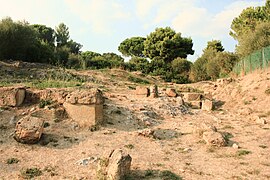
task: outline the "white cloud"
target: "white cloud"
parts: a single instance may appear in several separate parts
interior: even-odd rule
[[[76,1],[72,0],[65,0],[71,11],[87,24],[89,24],[94,32],[103,34],[107,34],[111,32],[112,24],[115,22],[125,20],[129,18],[130,17],[130,13],[126,11],[124,7],[120,4],[112,0],[93,0],[89,1],[79,0]]]
[[[221,39],[228,35],[229,31],[230,31],[230,27],[232,20],[240,14],[244,8],[252,6],[258,6],[263,4],[260,2],[249,2],[240,0],[242,1],[236,1],[231,4],[227,6],[221,11],[219,13],[215,14],[210,13],[210,11],[204,8],[199,8],[195,6],[185,10],[181,11],[172,21],[172,27],[178,31],[182,32],[187,35],[200,37],[212,39]]]

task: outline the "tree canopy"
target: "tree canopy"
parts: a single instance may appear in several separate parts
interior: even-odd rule
[[[185,58],[186,58],[188,54],[192,55],[194,54],[194,50],[192,49],[193,45],[192,39],[190,38],[183,38],[180,33],[176,33],[174,30],[169,27],[165,27],[167,28],[158,28],[153,32],[148,35],[144,43],[144,50],[143,52],[145,56],[151,59],[156,58],[160,58],[164,60],[166,62],[170,62],[176,58],[178,57]]]
[[[143,55],[144,45],[144,41],[147,39],[143,37],[131,37],[133,38],[128,38],[126,39],[119,45],[118,50],[125,56],[134,56],[141,57],[145,56]]]

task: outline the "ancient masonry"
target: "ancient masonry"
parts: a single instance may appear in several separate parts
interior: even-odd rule
[[[80,127],[89,127],[103,124],[103,107],[104,99],[101,91],[97,89],[93,89],[86,91],[87,90],[81,91],[75,91],[66,96],[66,101],[63,105],[67,112],[70,117],[80,125]]]
[[[168,89],[164,90],[166,92],[162,92],[160,93],[164,93],[166,96],[174,98],[179,96],[182,97],[183,101],[192,108],[197,109],[201,109],[207,111],[211,111],[213,108],[213,99],[211,94],[209,93],[186,92],[182,92],[178,94],[174,88],[166,88]],[[135,91],[135,95],[142,98],[147,97],[157,98],[159,95],[158,89],[157,86],[152,86],[149,88],[147,87],[137,86]]]

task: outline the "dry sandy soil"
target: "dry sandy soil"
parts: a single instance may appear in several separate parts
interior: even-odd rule
[[[34,145],[20,144],[13,139],[12,135],[16,121],[33,108],[39,110],[38,104],[25,104],[21,107],[1,109],[0,116],[0,179],[23,179],[23,171],[28,168],[39,168],[43,173],[34,179],[96,179],[97,158],[101,157],[112,149],[121,148],[128,152],[132,158],[131,175],[126,179],[240,179],[270,179],[270,95],[266,90],[270,88],[270,69],[254,73],[228,83],[220,84],[213,82],[203,82],[187,85],[159,84],[160,93],[163,87],[170,86],[180,90],[183,86],[196,88],[206,92],[211,92],[214,96],[216,109],[210,112],[188,108],[181,112],[176,98],[170,98],[161,93],[159,98],[140,98],[134,95],[134,90],[130,89],[130,85],[125,81],[114,84],[115,80],[96,71],[76,72],[91,75],[95,73],[101,82],[105,92],[104,117],[108,123],[97,130],[93,130],[78,128],[71,118],[57,121],[51,117],[52,109],[48,108],[42,109],[43,115],[49,124],[40,142]],[[206,144],[201,136],[200,131],[203,124],[213,125],[228,141],[228,145],[224,147],[212,147]],[[156,133],[154,137],[146,137],[138,135],[138,131],[146,128],[153,129]],[[255,121],[257,117],[265,118],[267,124],[261,124]],[[19,161],[16,163],[6,162],[12,158]],[[238,145],[239,149],[231,147],[234,143]],[[114,77],[120,75],[113,71]]]

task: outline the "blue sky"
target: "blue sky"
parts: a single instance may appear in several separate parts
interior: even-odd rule
[[[32,24],[43,24],[55,28],[59,23],[64,22],[69,28],[71,38],[77,42],[83,44],[83,51],[89,50],[101,53],[108,52],[113,52],[120,54],[117,49],[119,45],[124,39],[136,36],[146,36],[156,28],[169,26],[177,32],[181,32],[183,37],[190,37],[193,39],[195,54],[187,59],[194,61],[200,56],[208,41],[215,39],[221,40],[226,51],[234,51],[236,43],[229,35],[230,25],[234,17],[238,16],[244,8],[252,6],[260,6],[265,4],[265,0],[7,0],[0,0],[0,19],[8,16],[15,20],[25,20]]]

